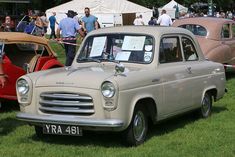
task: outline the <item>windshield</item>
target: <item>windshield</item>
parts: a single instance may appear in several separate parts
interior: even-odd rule
[[[143,35],[137,35],[117,34],[111,34],[107,35],[97,36],[92,36],[88,38],[85,42],[83,47],[77,59],[77,62],[100,62],[107,61],[112,62],[117,62],[121,61],[122,62],[143,63],[149,63],[152,61],[153,55],[153,49],[154,47],[153,42],[153,38],[149,36]]]

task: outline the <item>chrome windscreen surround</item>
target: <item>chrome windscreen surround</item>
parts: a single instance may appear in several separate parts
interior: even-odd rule
[[[94,109],[93,99],[89,96],[75,93],[55,92],[45,92],[40,94],[40,99],[39,103],[40,105],[39,110],[44,113],[54,114],[73,115],[89,115],[94,114],[95,110]]]

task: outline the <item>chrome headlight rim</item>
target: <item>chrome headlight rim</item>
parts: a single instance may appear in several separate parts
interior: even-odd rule
[[[18,80],[17,83],[17,91],[19,94],[19,95],[23,96],[28,94],[29,90],[29,84],[27,80],[22,78]]]
[[[101,91],[102,95],[106,98],[111,98],[115,95],[116,91],[115,85],[111,82],[109,81],[104,81],[106,82],[102,83],[101,87]]]

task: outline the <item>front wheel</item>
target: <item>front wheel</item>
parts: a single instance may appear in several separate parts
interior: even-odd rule
[[[202,118],[207,118],[211,115],[212,105],[212,98],[210,93],[205,93],[205,94],[202,101],[201,106],[199,113]]]
[[[134,112],[131,123],[127,129],[125,130],[124,135],[125,140],[129,146],[136,146],[141,144],[145,141],[148,128],[148,121],[146,115],[145,109],[142,107],[137,107]]]

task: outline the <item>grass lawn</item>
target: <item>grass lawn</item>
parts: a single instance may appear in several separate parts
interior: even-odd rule
[[[100,157],[109,156],[116,157],[154,157],[158,156],[169,157],[220,157],[235,157],[235,87],[235,73],[228,75],[227,87],[229,92],[224,97],[224,98],[214,104],[211,118],[205,119],[199,119],[191,114],[184,115],[161,123],[150,128],[147,141],[142,146],[130,148],[123,146],[123,145],[119,135],[114,133],[104,133],[84,132],[84,136],[80,137],[56,136],[51,136],[41,139],[35,136],[34,128],[20,121],[16,120],[15,116],[19,109],[18,104],[13,102],[3,103],[3,109],[0,110],[0,156],[3,157],[29,156],[34,157],[71,157],[76,156],[93,157],[91,156]],[[58,49],[57,52],[60,60],[63,61],[64,53],[58,53],[63,49],[55,45],[52,45],[53,49]]]

